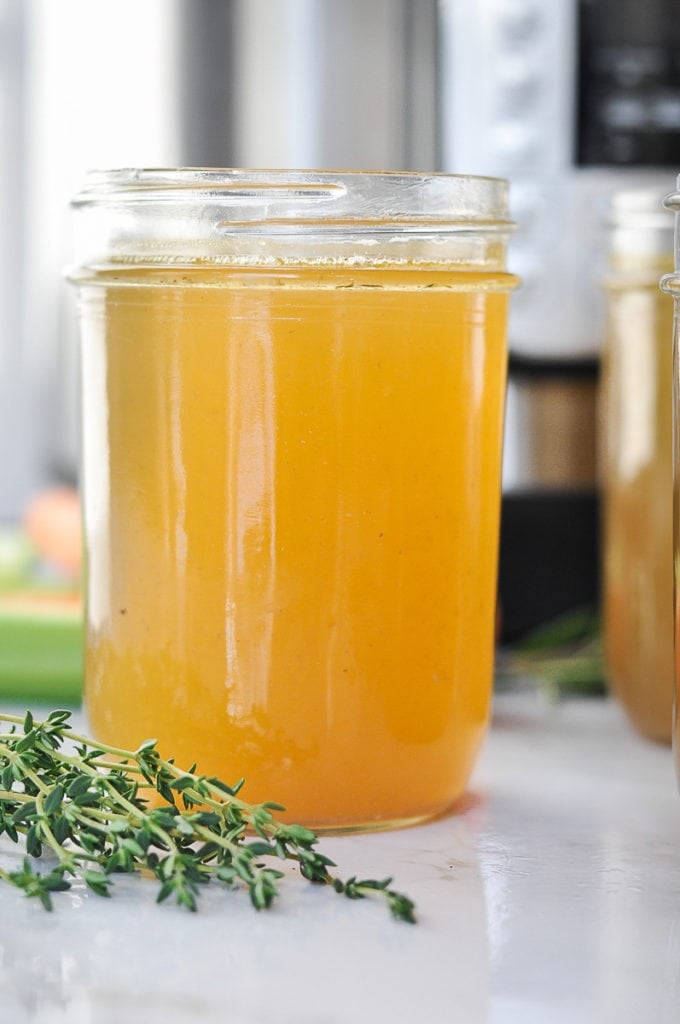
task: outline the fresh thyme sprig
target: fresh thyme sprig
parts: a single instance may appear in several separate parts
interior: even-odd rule
[[[152,874],[159,881],[158,903],[172,897],[179,904],[196,911],[200,887],[213,880],[246,887],[256,910],[268,909],[277,895],[282,872],[273,866],[278,860],[296,862],[304,879],[329,886],[352,900],[372,895],[382,898],[395,918],[414,923],[414,902],[391,887],[392,879],[341,879],[330,872],[336,864],[317,849],[318,835],[303,826],[279,821],[273,813],[285,809],[276,803],[248,804],[238,795],[244,780],[231,787],[217,778],[196,774],[196,764],[186,771],[160,756],[155,740],[147,740],[134,752],[94,742],[70,729],[70,712],[57,710],[40,723],[28,711],[24,718],[0,714],[9,728],[0,732],[0,832],[17,844],[22,836],[27,854],[21,871],[0,871],[0,877],[52,909],[52,893],[70,889],[69,877],[80,877],[93,892],[105,898],[111,895],[112,875],[117,872]],[[32,862],[46,851],[52,855],[53,864],[44,874],[36,871]],[[161,796],[150,806],[144,795],[151,789]]]

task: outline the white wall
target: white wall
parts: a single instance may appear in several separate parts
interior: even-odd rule
[[[22,61],[9,67],[4,47],[0,52],[0,77],[5,103],[0,109],[0,197],[0,268],[11,262],[11,273],[0,273],[3,284],[11,278],[11,287],[0,294],[0,391],[3,414],[0,435],[0,522],[16,519],[30,493],[63,469],[71,473],[77,464],[77,369],[73,301],[62,275],[71,255],[71,214],[68,204],[87,168],[105,166],[176,164],[179,156],[175,102],[176,0],[0,0],[0,31],[9,11],[23,29]],[[5,182],[19,181],[18,192]]]

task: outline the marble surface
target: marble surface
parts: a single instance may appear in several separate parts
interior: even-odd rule
[[[198,915],[156,903],[154,885],[141,879],[116,877],[116,898],[104,901],[78,886],[60,898],[52,915],[9,887],[0,887],[0,1021],[4,1024],[374,1024],[676,1024],[680,1017],[680,804],[669,750],[638,739],[611,701],[571,700],[554,706],[533,695],[506,695],[497,700],[494,722],[463,812],[430,825],[394,833],[325,839],[322,848],[335,859],[344,874],[395,875],[395,884],[417,900],[420,923],[415,927],[392,921],[381,906],[347,901],[332,892],[285,879],[281,901],[268,913],[254,914],[242,892],[206,891]],[[6,839],[0,839],[0,863],[7,868],[19,863],[20,856]]]

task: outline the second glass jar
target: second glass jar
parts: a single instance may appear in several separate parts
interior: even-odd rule
[[[673,302],[659,290],[659,277],[673,266],[673,222],[657,192],[643,189],[621,192],[614,197],[611,208],[610,273],[607,280],[608,326],[602,366],[603,438],[604,641],[608,679],[634,726],[646,737],[665,742],[671,740],[673,685],[672,456],[671,395]]]

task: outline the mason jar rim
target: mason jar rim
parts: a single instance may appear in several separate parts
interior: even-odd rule
[[[254,221],[284,225],[288,221],[335,227],[365,225],[375,228],[382,224],[408,224],[452,230],[476,227],[509,231],[513,226],[508,207],[509,184],[505,179],[473,175],[403,171],[351,171],[180,167],[176,168],[126,168],[90,171],[72,202],[75,208],[118,205],[208,205],[245,214],[243,221],[230,219],[230,228],[253,226]]]
[[[680,211],[680,173],[676,180],[676,187],[677,191],[671,192],[664,197],[663,204],[667,209],[674,211]]]

